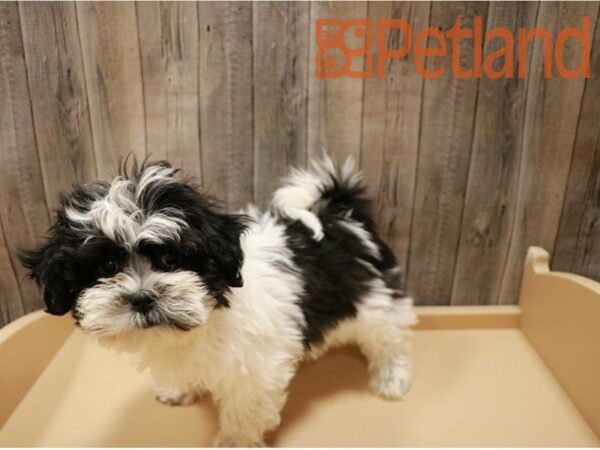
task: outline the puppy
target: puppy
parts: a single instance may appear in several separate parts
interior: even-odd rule
[[[221,446],[263,446],[265,433],[278,426],[290,382],[301,359],[317,356],[330,347],[355,342],[368,359],[369,386],[376,394],[389,399],[400,399],[407,391],[411,382],[410,326],[416,322],[411,299],[403,295],[401,275],[392,251],[377,235],[363,183],[349,161],[340,169],[327,157],[313,164],[309,171],[294,170],[275,193],[269,210],[261,213],[254,206],[239,214],[226,214],[165,161],[147,163],[111,181],[76,186],[69,195],[64,194],[45,245],[22,253],[20,258],[40,287],[49,314],[62,315],[71,311],[78,325],[101,342],[133,354],[139,367],[149,369],[157,400],[172,405],[191,404],[201,392],[210,391],[220,410],[220,430],[214,444]]]

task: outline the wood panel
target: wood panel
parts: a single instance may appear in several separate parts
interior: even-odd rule
[[[252,4],[243,2],[203,3],[198,3],[200,31],[200,111],[203,178],[207,189],[230,208],[238,208],[253,200],[253,164],[254,148],[253,144],[252,37]]]
[[[526,95],[526,80],[515,78],[491,79],[485,75],[480,82],[472,152],[452,293],[451,304],[487,304],[490,298],[497,298],[501,282],[504,263],[508,249],[511,225],[515,214]],[[531,29],[535,24],[538,6],[537,2],[491,2],[489,8],[487,22],[488,29],[503,27],[511,31],[513,36],[517,36],[519,28]],[[496,38],[484,47],[484,58],[508,44],[504,38]],[[506,62],[506,58],[498,58],[492,68],[498,72]],[[517,47],[513,46],[513,59],[517,61]],[[530,59],[531,48],[528,53]]]
[[[134,2],[83,2],[76,4],[78,18],[93,136],[96,156],[98,175],[103,178],[114,176],[120,162],[126,154],[131,153],[141,160],[146,156],[145,126],[143,94],[140,54],[135,7]]]
[[[451,295],[467,178],[474,123],[478,85],[478,78],[457,79],[448,66],[440,78],[425,80],[424,86],[416,189],[411,237],[411,245],[407,276],[408,292],[421,304],[449,304]],[[430,26],[445,31],[452,27],[457,17],[462,17],[462,26],[473,29],[474,16],[486,17],[487,3],[465,3],[461,2],[441,3],[433,2],[431,11]],[[471,67],[473,56],[473,43],[463,38],[460,44],[460,65],[465,68]],[[438,67],[439,61],[429,57],[426,62],[426,68],[431,71]]]
[[[566,188],[584,87],[584,79],[580,77],[570,80],[558,76],[543,78],[543,41],[537,38],[533,48],[532,62],[528,72],[528,82],[522,154],[518,186],[517,209],[512,227],[510,245],[497,303],[512,303],[516,301],[520,285],[522,268],[529,245],[541,246],[552,254],[558,228],[564,194]],[[598,12],[598,3],[568,3],[540,2],[537,26],[546,28],[556,37],[557,31],[569,26],[581,26],[581,16],[588,15],[595,19]],[[574,67],[581,59],[581,48],[575,40],[571,39],[566,44],[564,58],[568,67]]]
[[[0,221],[0,327],[8,323],[12,320],[21,316],[24,312],[18,280],[12,264],[1,220]]]
[[[264,207],[290,165],[305,166],[309,158],[328,151],[339,163],[352,154],[359,162],[374,200],[378,227],[407,272],[408,289],[420,305],[515,303],[527,246],[539,244],[554,254],[553,267],[600,279],[600,157],[599,106],[600,28],[597,24],[599,3],[517,2],[358,2],[242,2],[0,3],[0,319],[0,325],[41,306],[39,293],[14,256],[16,248],[36,245],[49,225],[49,210],[57,206],[57,192],[73,183],[114,176],[119,161],[129,152],[140,158],[166,158],[200,180],[231,211],[254,201]],[[451,41],[443,76],[426,80],[416,71],[414,54],[386,61],[384,78],[317,78],[316,19],[402,18],[411,24],[414,34],[428,25],[447,32],[460,15],[463,28],[472,28],[475,16],[482,16],[484,31],[503,26],[517,33],[517,28],[545,27],[555,36],[567,26],[580,27],[583,15],[593,17],[592,79],[564,79],[554,71],[553,78],[544,78],[543,42],[538,38],[528,45],[527,79],[458,79],[451,71]],[[567,67],[576,67],[582,54],[578,41],[569,38],[564,55]],[[345,31],[344,44],[355,49],[365,43],[356,26]],[[472,40],[462,39],[461,66],[472,67]],[[397,30],[387,32],[385,44],[391,49],[400,47],[403,38]],[[362,56],[352,59],[352,70],[364,70],[368,58]],[[484,46],[484,56],[499,49],[500,38]],[[375,22],[373,48],[375,64],[378,54]],[[441,62],[429,57],[425,68],[432,69]],[[439,45],[431,38],[428,47]]]
[[[254,145],[254,198],[256,203],[262,207],[267,205],[273,192],[291,166],[302,167],[306,165],[307,139],[308,58],[309,48],[309,2],[258,2],[253,5],[253,35]]]
[[[59,2],[31,3],[26,2],[19,5],[27,69],[27,74],[38,150],[43,176],[47,204],[53,209],[59,206],[57,192],[69,189],[73,183],[96,179],[96,168],[85,85],[85,79],[79,38],[75,3]]]
[[[184,169],[185,174],[194,176],[197,180],[201,180],[201,157],[200,153],[198,75],[199,53],[197,4],[192,2],[138,2],[136,6],[141,55],[145,106],[147,150],[151,159],[168,159],[173,166]]]
[[[412,51],[407,57],[389,59],[385,65],[386,79],[372,78],[365,80],[364,89],[360,162],[372,197],[376,202],[375,213],[381,235],[390,242],[402,268],[407,266],[410,231],[414,198],[422,100],[423,79],[414,69],[414,55]],[[369,2],[369,18],[375,22],[381,18],[405,19],[414,31],[428,27],[430,8],[429,2]],[[397,49],[404,43],[402,33],[398,29],[387,32],[386,48]],[[376,61],[380,50],[375,51]]]
[[[553,270],[572,271],[593,278],[600,278],[600,197],[600,127],[598,121],[600,117],[600,80],[597,76],[586,81],[570,171],[552,263]],[[591,62],[591,68],[600,68],[600,27],[597,20]]]
[[[35,141],[22,40],[17,4],[12,2],[0,3],[0,109],[2,120],[0,120],[0,219],[4,242],[3,247],[8,247],[8,255],[3,257],[1,268],[7,268],[9,258],[20,286],[21,298],[13,298],[17,293],[10,279],[10,274],[2,277],[4,296],[10,296],[8,310],[17,313],[31,311],[42,307],[41,298],[33,283],[25,279],[26,272],[18,262],[13,252],[18,248],[31,245],[44,234],[49,225],[49,216],[46,204],[42,176]]]
[[[363,86],[363,79],[346,77],[336,78],[319,78],[315,77],[317,52],[316,39],[316,20],[320,18],[333,18],[345,20],[354,19],[363,19],[367,17],[367,2],[310,2],[310,53],[309,68],[310,72],[309,83],[308,120],[308,153],[311,157],[326,152],[341,164],[349,156],[353,156],[357,162],[360,156]],[[364,38],[355,36],[355,27],[345,32],[345,42],[348,47],[355,48],[364,46]],[[365,57],[353,57],[351,70],[358,71],[364,69]],[[339,65],[343,63],[344,58],[340,57]]]

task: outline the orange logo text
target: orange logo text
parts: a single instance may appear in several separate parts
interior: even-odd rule
[[[407,59],[411,56],[416,71],[425,79],[435,79],[450,69],[455,77],[462,79],[485,76],[491,79],[506,78],[525,78],[527,74],[527,51],[536,39],[540,40],[543,48],[543,72],[545,78],[550,78],[556,73],[563,78],[590,77],[591,37],[589,16],[583,16],[580,28],[568,27],[557,33],[555,40],[548,29],[535,27],[529,31],[519,27],[516,37],[510,29],[501,27],[490,29],[484,35],[481,16],[475,16],[473,20],[473,28],[463,27],[461,17],[457,17],[452,27],[444,32],[437,28],[429,27],[415,32],[407,21],[402,19],[378,19],[376,32],[373,19],[340,20],[336,19],[317,19],[316,24],[317,53],[316,58],[316,77],[321,78],[338,78],[342,77],[359,78],[385,78],[388,60],[396,58]],[[576,40],[581,49],[581,58],[578,64],[571,63],[569,68],[565,62],[565,45],[568,39]],[[472,41],[472,63],[470,68],[461,67],[461,49],[465,48],[463,40]],[[387,34],[394,29],[399,33],[398,48],[388,48]],[[484,45],[497,39],[501,39],[494,49],[483,57]]]

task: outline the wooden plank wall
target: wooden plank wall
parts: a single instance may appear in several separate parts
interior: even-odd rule
[[[554,254],[553,267],[600,279],[600,32],[597,3],[569,2],[359,2],[149,3],[0,3],[0,325],[41,307],[39,294],[16,260],[14,250],[37,242],[49,226],[58,191],[78,182],[114,175],[119,160],[127,153],[169,159],[195,177],[233,210],[253,201],[264,207],[289,166],[305,167],[311,157],[326,151],[340,161],[350,154],[358,161],[368,181],[380,232],[389,241],[405,270],[408,290],[420,305],[516,303],[521,267],[528,245],[541,245]],[[543,40],[535,38],[526,50],[527,79],[456,78],[448,71],[438,79],[425,79],[416,72],[414,56],[387,61],[384,79],[316,78],[316,22],[316,18],[403,18],[417,31],[428,26],[447,31],[459,15],[468,28],[480,17],[484,31],[504,26],[516,34],[519,28],[545,27],[554,34],[568,26],[581,26],[582,16],[591,16],[592,79],[544,78]],[[583,51],[574,40],[568,40],[565,58],[568,67],[575,66]],[[461,44],[462,66],[470,67],[474,48],[465,39]],[[387,48],[399,48],[403,39],[397,30],[386,34]],[[499,49],[498,38],[479,48],[485,56]],[[359,71],[366,63],[365,58],[355,58],[352,68]],[[347,43],[360,46],[361,39],[349,33]],[[437,63],[428,58],[426,68],[433,69]]]

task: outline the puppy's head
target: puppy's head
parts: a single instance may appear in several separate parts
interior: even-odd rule
[[[228,306],[226,295],[230,287],[242,286],[240,271],[243,259],[239,238],[244,228],[242,217],[219,213],[210,199],[197,192],[191,184],[175,177],[177,171],[164,161],[144,165],[132,174],[117,177],[111,183],[101,182],[76,187],[70,194],[62,196],[60,207],[46,243],[38,248],[22,252],[21,260],[42,290],[47,312],[60,316],[71,310],[83,329],[99,336],[116,337],[135,330],[156,327],[186,330],[202,325],[214,308]]]

